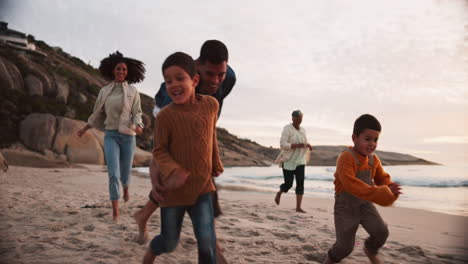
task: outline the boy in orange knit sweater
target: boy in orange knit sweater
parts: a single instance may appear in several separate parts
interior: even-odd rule
[[[162,69],[167,91],[173,102],[162,109],[157,116],[154,134],[155,142],[153,153],[154,159],[162,172],[160,180],[165,189],[164,200],[160,202],[161,212],[161,233],[152,240],[143,260],[144,264],[153,263],[156,256],[172,251],[176,248],[179,238],[185,211],[190,215],[198,246],[198,263],[216,263],[216,236],[214,230],[214,218],[211,192],[216,191],[211,176],[217,176],[223,172],[223,167],[219,157],[217,140],[215,128],[219,106],[218,102],[213,97],[195,94],[195,89],[199,80],[199,76],[196,72],[194,60],[188,55],[179,51],[169,56],[163,64]]]
[[[381,129],[379,121],[372,115],[366,114],[361,116],[355,121],[352,138],[355,147],[350,147],[338,156],[335,175],[335,195],[334,216],[336,235],[336,242],[330,250],[324,263],[329,264],[339,262],[351,253],[354,247],[356,231],[361,223],[370,236],[365,242],[365,253],[373,264],[382,263],[378,256],[378,250],[384,245],[389,234],[387,226],[372,203],[384,206],[389,206],[398,198],[401,189],[399,184],[392,182],[389,175],[383,169],[379,158],[374,154]]]

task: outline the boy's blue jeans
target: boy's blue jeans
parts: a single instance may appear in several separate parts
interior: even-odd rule
[[[161,232],[159,236],[154,237],[150,244],[150,247],[154,255],[159,255],[163,253],[167,253],[172,251],[176,248],[180,235],[183,220],[185,212],[187,211],[191,219],[197,241],[198,249],[198,263],[208,264],[212,264],[216,263],[216,237],[214,227],[214,222],[212,198],[212,193],[207,193],[200,196],[195,205],[189,206],[165,207],[161,208]]]
[[[125,189],[129,186],[130,180],[131,170],[136,144],[135,136],[128,135],[120,133],[116,130],[105,130],[104,145],[105,159],[107,164],[109,181],[109,186],[110,200],[114,201],[119,199],[120,196],[119,191],[119,179]]]

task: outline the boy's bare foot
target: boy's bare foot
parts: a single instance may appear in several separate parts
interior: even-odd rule
[[[124,192],[123,197],[123,198],[125,202],[128,202],[129,200],[129,193],[128,188],[129,187],[123,189]]]
[[[133,216],[138,226],[138,231],[139,231],[138,235],[135,240],[136,240],[137,243],[141,245],[145,244],[149,239],[149,235],[147,229],[146,221],[143,220],[141,215],[143,211],[139,210]]]
[[[332,261],[328,255],[328,253],[325,260],[323,263],[324,264],[333,264],[336,263]]]
[[[367,248],[364,248],[364,251],[366,255],[369,259],[372,264],[383,264],[383,262],[378,255],[373,255],[369,252],[368,252]]]
[[[216,242],[216,263],[219,264],[228,264],[228,263],[226,259],[223,254],[225,250],[218,242],[217,240]]]
[[[275,200],[275,202],[278,206],[280,204],[281,192],[280,190],[278,193],[277,191],[277,193],[274,200]]]
[[[306,211],[305,211],[301,208],[296,208],[296,212],[302,213],[306,213]]]
[[[152,252],[150,248],[149,247],[145,254],[143,261],[143,264],[153,264],[156,257]]]

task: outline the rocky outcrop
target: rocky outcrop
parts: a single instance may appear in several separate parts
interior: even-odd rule
[[[27,148],[44,154],[46,159],[57,159],[62,162],[76,162],[104,164],[103,146],[104,136],[101,131],[91,130],[81,138],[76,137],[76,132],[84,123],[92,112],[95,101],[101,87],[108,83],[97,70],[79,59],[64,52],[59,48],[52,48],[42,41],[35,41],[36,52],[19,51],[0,42],[0,130],[2,134],[0,138],[0,148],[5,148],[22,141]],[[225,129],[217,128],[220,155],[225,166],[267,166],[272,164],[279,152],[277,148],[265,147],[247,139],[241,139],[229,133]],[[137,136],[137,150],[135,156],[135,166],[145,166],[151,157],[152,139],[152,129],[154,120],[152,116],[153,98],[144,94],[140,94],[145,128],[142,134]],[[343,147],[315,146],[312,152],[311,165],[326,165],[333,166]],[[385,154],[377,152],[384,164],[430,164],[430,162],[396,153]]]
[[[51,149],[55,133],[56,119],[53,115],[49,114],[31,114],[24,119],[20,124],[20,137],[25,146],[31,149],[39,152],[44,153],[46,149]]]
[[[56,89],[56,98],[58,102],[63,104],[67,104],[68,100],[68,97],[70,93],[70,88],[68,83],[66,79],[59,75],[55,75]],[[87,101],[80,101],[80,103],[84,103]]]
[[[29,95],[32,96],[38,95],[39,96],[43,96],[44,92],[44,88],[42,82],[35,76],[31,74],[28,74],[25,78],[24,80],[26,89],[27,90]]]
[[[22,91],[24,90],[24,82],[20,72],[16,65],[11,62],[5,58],[4,58],[0,56],[0,84],[3,89]]]
[[[81,137],[77,137],[78,130],[85,126],[86,122],[63,117],[58,117],[48,114],[30,114],[21,124],[20,132],[23,144],[29,148],[37,151],[43,154],[47,159],[63,159],[65,156],[65,160],[71,163],[105,164],[105,160],[103,148],[104,146],[104,133],[95,129],[91,129]],[[147,166],[152,158],[152,154],[137,147],[134,158],[134,166]]]

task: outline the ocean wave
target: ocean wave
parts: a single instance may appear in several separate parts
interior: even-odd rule
[[[454,187],[468,187],[468,180],[458,179],[412,179],[395,177],[392,180],[404,186],[425,187],[441,188]],[[229,176],[229,179],[225,179],[221,180],[227,183],[249,183],[259,185],[267,185],[270,183],[283,180],[283,176],[275,175],[277,176]],[[326,175],[306,175],[305,178],[306,181],[312,181],[331,182],[335,180],[334,176]]]

